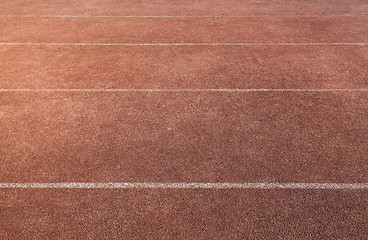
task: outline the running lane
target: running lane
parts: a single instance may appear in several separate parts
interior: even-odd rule
[[[240,1],[234,0],[191,1],[153,0],[148,2],[144,1],[128,0],[124,1],[116,0],[107,0],[103,1],[93,0],[40,0],[36,1],[24,0],[15,0],[11,1],[1,0],[1,6],[0,13],[4,15],[46,15],[99,16],[103,15],[112,16],[211,16],[259,16],[268,15],[272,16],[287,15],[315,15],[319,16],[344,14],[353,15],[368,14],[368,3],[364,0],[339,0],[333,1],[317,0],[311,1],[289,0],[256,1],[252,0],[244,0]]]
[[[129,89],[177,89],[188,88],[192,89],[203,88],[238,88],[242,89],[253,88],[287,88],[315,89],[334,88],[359,88],[363,89],[368,87],[368,46],[330,46],[194,46],[0,46],[0,88],[7,89],[19,89],[23,88],[40,89],[68,89],[72,88],[85,89],[105,88],[114,89],[118,88]]]
[[[0,175],[1,182],[167,182],[338,182],[342,183],[367,182],[368,110],[367,92],[179,92],[1,92],[1,132],[0,145],[3,153]]]
[[[363,16],[322,18],[310,17],[244,18],[46,18],[42,17],[28,18],[0,17],[0,42],[11,43],[95,43],[99,44],[116,43],[128,43],[132,44],[157,43],[326,43],[367,43],[368,28],[367,23],[368,15]]]

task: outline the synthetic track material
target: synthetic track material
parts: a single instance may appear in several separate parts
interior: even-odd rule
[[[194,19],[154,18],[150,19],[146,18],[135,19],[131,18],[81,18],[77,19],[71,18],[64,18],[60,19],[52,18],[0,18],[0,42],[40,43],[71,43],[124,44],[163,44],[190,43],[207,44],[218,43],[222,44],[229,43],[274,43],[278,44],[297,43],[367,43],[368,27],[366,23],[368,19],[368,15],[358,17],[325,19],[305,18],[279,18],[270,20],[263,18],[256,19],[232,18],[204,18]]]
[[[366,0],[303,1],[299,0],[272,0],[268,1],[238,0],[185,1],[159,0],[142,1],[130,0],[35,0],[0,1],[0,239],[285,239],[368,239],[368,163],[368,69],[368,4]]]
[[[360,183],[351,184],[347,183],[134,183],[126,182],[120,183],[116,182],[110,183],[81,183],[73,182],[71,183],[0,183],[0,188],[8,188],[6,189],[19,188],[54,189],[127,189],[318,189],[351,190],[368,189],[368,184]]]
[[[42,46],[0,46],[0,73],[0,89],[128,89],[181,89],[309,89],[368,89],[368,69],[365,64],[368,57],[368,46],[340,46],[237,46],[50,46],[46,45]]]
[[[1,96],[3,131],[0,142],[5,158],[0,167],[0,182],[210,182],[298,182],[367,183],[367,162],[368,130],[367,114],[368,96],[366,92],[253,92],[247,93],[207,92],[24,92],[3,92]]]

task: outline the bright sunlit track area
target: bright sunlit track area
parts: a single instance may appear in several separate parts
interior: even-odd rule
[[[363,0],[202,0],[0,0],[0,240],[50,239],[368,239],[368,2]]]

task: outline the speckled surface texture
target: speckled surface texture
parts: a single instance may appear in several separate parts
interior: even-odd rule
[[[368,198],[368,191],[352,191],[266,190],[123,190],[45,190],[4,190],[0,200],[2,201],[1,214],[7,218],[1,218],[2,238],[9,239],[363,239],[367,238]]]
[[[52,0],[0,0],[0,183],[234,183],[368,183],[368,2],[364,0],[311,1],[275,0],[270,1],[232,0],[175,1],[167,0],[140,1]],[[0,187],[0,240],[27,239],[368,239],[368,188],[325,189],[185,188],[131,189],[25,188]],[[220,89],[251,89],[263,91],[215,91]],[[190,45],[153,45],[161,43],[185,43]],[[251,43],[255,45],[234,46],[227,43]],[[154,88],[159,91],[134,91]],[[119,89],[124,91],[104,91],[104,89]],[[90,43],[99,45],[76,45],[81,43]],[[102,45],[108,43],[133,45]]]
[[[368,30],[365,24],[368,20],[368,14],[357,17],[322,18],[306,17],[271,18],[26,18],[4,17],[0,19],[0,42],[59,42],[104,43],[179,43],[184,42],[205,43],[270,42],[274,43],[295,42],[362,42],[366,41]]]
[[[2,181],[11,182],[120,181],[187,182],[289,182],[368,182],[367,148],[368,144],[367,117],[368,95],[364,93],[170,93],[133,93],[3,93],[1,98],[2,108],[3,134],[0,141],[6,157],[1,166],[0,176]]]
[[[126,88],[130,89],[143,88],[163,88],[167,89],[188,88],[366,88],[368,84],[368,70],[367,66],[368,52],[368,46],[271,46],[265,47],[241,46],[84,46],[0,46],[0,72],[0,88]]]

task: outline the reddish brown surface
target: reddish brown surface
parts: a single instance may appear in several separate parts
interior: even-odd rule
[[[96,0],[83,1],[79,0],[40,0],[36,1],[24,0],[15,0],[11,1],[1,0],[0,3],[2,7],[0,10],[0,14],[41,14],[82,15],[126,15],[130,16],[135,15],[189,15],[193,16],[220,15],[230,16],[247,15],[304,15],[313,14],[317,15],[332,14],[367,14],[368,10],[368,4],[366,0],[315,0],[311,1],[289,0],[256,1],[252,0],[215,0],[207,1],[161,0],[140,1],[134,0],[127,0],[123,1],[117,0],[106,0],[102,1]]]
[[[367,221],[368,217],[368,192],[350,191],[267,190],[110,190],[2,190],[3,194],[0,198],[0,222],[3,229],[0,233],[0,237],[11,239],[366,239],[368,235]]]
[[[267,47],[247,46],[144,46],[9,46],[0,46],[0,88],[162,88],[166,89],[189,88],[366,88],[368,84],[368,46],[273,46]]]
[[[247,93],[132,93],[2,93],[2,120],[5,127],[0,143],[6,157],[1,166],[0,176],[2,182],[40,182],[91,181],[104,182],[108,181],[159,182],[351,182],[367,182],[368,134],[367,112],[368,98],[366,93],[339,94],[325,93]]]
[[[203,43],[211,42],[220,43],[247,42],[270,42],[274,43],[295,42],[366,42],[368,33],[368,15],[356,17],[316,18],[295,17],[291,18],[5,18],[0,18],[0,42],[64,42],[71,43],[76,42],[99,43]]]
[[[0,92],[0,182],[107,182],[300,182],[361,183],[368,182],[368,92],[346,92],[260,92],[256,93],[224,92],[203,93],[143,92]],[[0,189],[0,239],[307,239],[368,239],[368,190],[247,190],[133,189],[129,190],[27,189]],[[182,88],[367,88],[368,47],[355,45],[345,46],[140,46],[23,46],[1,45],[0,50],[0,89],[33,88],[143,88],[177,89]],[[240,42],[270,43],[305,42],[368,42],[368,5],[365,0],[307,1],[274,0],[270,1],[206,1],[64,1],[10,1],[0,0],[0,15],[42,14],[77,15],[189,15],[193,16],[220,15],[228,16],[263,15],[279,16],[345,14],[350,16],[319,17],[181,18],[90,18],[0,17],[0,42],[129,43],[153,43],[198,42],[217,43]]]

